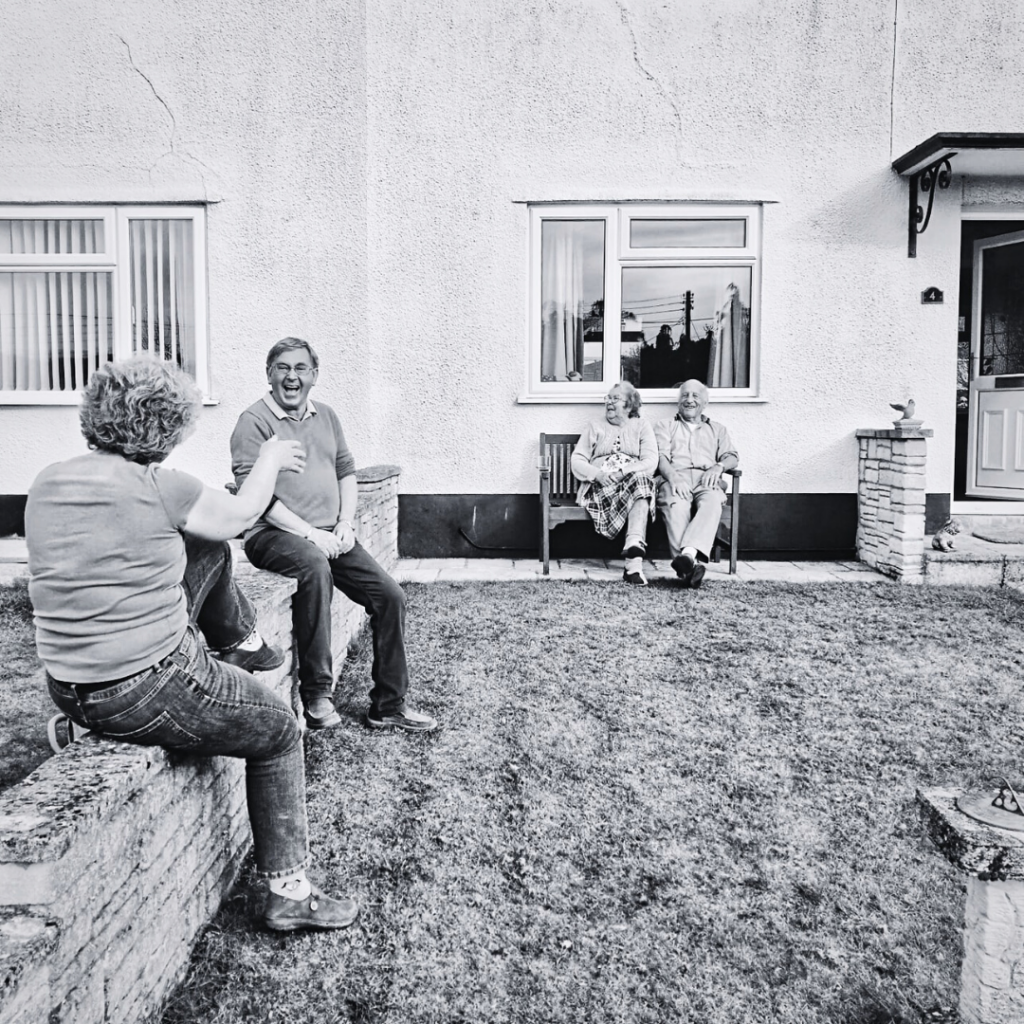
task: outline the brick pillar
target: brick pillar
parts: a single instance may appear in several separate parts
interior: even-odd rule
[[[963,813],[957,805],[957,792],[936,790],[916,794],[930,838],[953,865],[968,875],[964,928],[964,942],[959,1010],[962,1024],[1020,1024],[1024,1019],[1024,920],[1024,833],[990,826]]]
[[[858,472],[858,523],[856,543],[858,558],[879,571],[902,581],[915,583],[922,582],[924,567],[926,440],[934,431],[914,425],[889,429],[864,429],[856,431],[859,447]]]

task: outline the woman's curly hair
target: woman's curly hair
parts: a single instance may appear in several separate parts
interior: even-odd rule
[[[201,394],[192,380],[185,374],[169,364],[154,358],[137,357],[120,363],[108,363],[93,373],[83,393],[80,414],[81,430],[90,448],[116,453],[131,461],[145,465],[163,460],[185,437],[197,418],[201,407]]]

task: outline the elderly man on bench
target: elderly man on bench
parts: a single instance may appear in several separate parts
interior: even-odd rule
[[[714,543],[726,498],[721,474],[738,466],[738,455],[726,428],[702,414],[709,400],[708,388],[698,380],[688,380],[680,386],[677,414],[670,420],[663,420],[654,425],[659,450],[657,507],[664,519],[673,568],[685,585],[695,589],[701,585],[708,559]]]

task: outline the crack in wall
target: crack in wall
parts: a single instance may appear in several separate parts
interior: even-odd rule
[[[898,6],[899,0],[894,0],[893,42],[892,53],[892,65],[890,91],[890,164],[893,160],[894,124],[895,86],[897,53],[898,33]]]
[[[638,41],[630,19],[629,12],[624,4],[616,0],[616,4],[619,9],[621,22],[628,30],[631,38],[633,61],[644,77],[656,87],[671,109],[676,124],[677,136],[676,144],[677,162],[681,164],[684,138],[682,114],[676,101],[658,78],[644,66],[640,58]]]
[[[157,90],[151,79],[134,61],[130,45],[119,33],[117,38],[121,41],[126,50],[130,66],[147,84],[154,97],[163,108],[171,122],[171,129],[169,139],[169,150],[165,153],[160,155],[148,168],[148,174],[152,182],[152,173],[157,164],[166,156],[174,156],[184,160],[201,169],[199,175],[203,187],[204,199],[208,198],[206,180],[201,170],[212,171],[203,162],[186,151],[179,151],[176,145],[177,122],[172,110]]]

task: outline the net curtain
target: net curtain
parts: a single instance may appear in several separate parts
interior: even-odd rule
[[[582,372],[584,323],[583,316],[583,254],[582,241],[576,237],[571,224],[547,224],[544,230],[542,242],[542,311],[541,380],[564,380],[570,372]]]
[[[717,388],[749,387],[749,327],[738,287],[732,282],[726,287],[724,301],[716,312],[714,328],[714,340],[710,360],[708,386]]]

